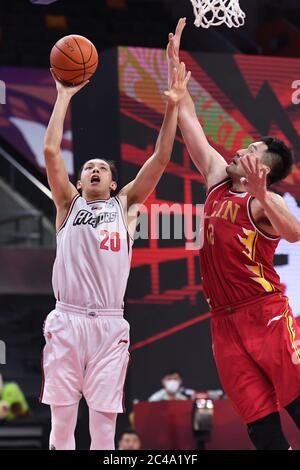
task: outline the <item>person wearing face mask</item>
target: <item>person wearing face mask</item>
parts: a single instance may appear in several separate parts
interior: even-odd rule
[[[181,388],[182,382],[182,378],[179,372],[175,371],[170,371],[164,375],[161,382],[163,386],[163,388],[151,395],[148,400],[152,402],[154,401],[171,400],[185,400],[190,398],[183,393],[182,394]]]

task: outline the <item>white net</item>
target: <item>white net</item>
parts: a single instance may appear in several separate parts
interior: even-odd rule
[[[218,26],[225,23],[229,27],[239,27],[243,25],[245,21],[245,13],[241,9],[239,5],[239,0],[191,0],[194,9],[195,19],[196,17],[194,24],[199,27],[207,28],[211,26]]]

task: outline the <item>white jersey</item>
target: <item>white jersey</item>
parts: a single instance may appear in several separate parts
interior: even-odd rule
[[[56,299],[67,304],[91,308],[114,309],[122,309],[124,296],[129,275],[133,241],[128,233],[122,205],[118,197],[113,197],[107,200],[87,201],[78,195],[73,200],[65,220],[57,233],[57,250],[52,279],[54,292]]]

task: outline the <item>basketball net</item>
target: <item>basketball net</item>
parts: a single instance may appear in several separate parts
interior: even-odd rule
[[[228,27],[239,27],[244,25],[246,15],[241,9],[239,5],[239,0],[191,0],[193,7],[195,16],[195,20],[194,24],[198,27],[208,28],[211,26],[218,26],[225,23]]]

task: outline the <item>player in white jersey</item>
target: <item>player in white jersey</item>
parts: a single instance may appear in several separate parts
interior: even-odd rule
[[[133,232],[139,204],[143,203],[156,187],[170,159],[177,126],[178,104],[185,94],[190,73],[186,74],[185,65],[181,64],[178,70],[174,69],[173,79],[166,94],[167,102],[164,119],[153,154],[144,164],[134,180],[125,186],[116,197],[111,197],[111,192],[117,189],[117,180],[112,162],[97,158],[87,161],[83,166],[77,188],[70,182],[60,151],[65,116],[71,97],[87,83],[74,87],[65,87],[55,79],[57,90],[57,99],[45,136],[44,151],[48,180],[57,212],[56,222],[57,234],[57,254],[53,271],[53,287],[56,299],[56,308],[45,318],[44,333],[46,343],[43,354],[43,366],[44,378],[40,401],[51,406],[51,420],[50,449],[75,449],[74,432],[77,420],[78,406],[81,396],[85,396],[89,409],[91,449],[113,449],[117,413],[122,411],[123,389],[129,357],[129,326],[123,317],[123,299],[129,274]],[[132,228],[128,231],[128,222]]]

